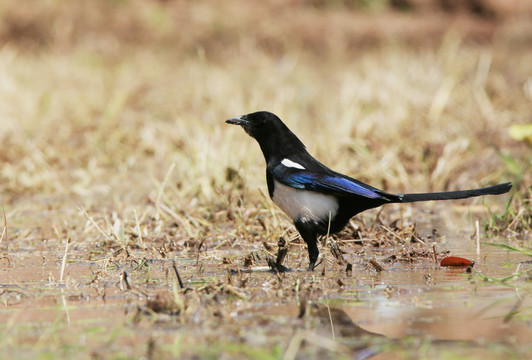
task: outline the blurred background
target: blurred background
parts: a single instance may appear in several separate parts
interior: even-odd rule
[[[80,203],[88,208],[144,206],[147,198],[155,197],[165,176],[175,192],[170,200],[202,216],[215,205],[226,204],[224,196],[240,178],[241,193],[251,196],[247,205],[259,202],[256,187],[265,189],[263,162],[258,145],[238,129],[224,125],[225,118],[264,109],[278,114],[309,148],[310,152],[333,168],[392,192],[446,190],[514,181],[520,190],[530,184],[530,146],[526,124],[531,123],[532,69],[532,5],[529,1],[475,0],[395,0],[191,1],[149,0],[33,1],[3,0],[0,9],[0,197],[14,219],[21,219],[33,212],[53,214]]]

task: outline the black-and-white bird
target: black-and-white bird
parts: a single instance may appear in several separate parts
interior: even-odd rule
[[[316,236],[341,231],[353,216],[365,210],[390,203],[405,203],[421,201],[459,199],[478,196],[504,194],[512,188],[511,182],[478,189],[444,192],[404,194],[390,194],[330,169],[318,161],[309,154],[304,145],[274,113],[261,111],[228,119],[226,123],[240,125],[249,135],[257,140],[266,160],[266,178],[270,197],[293,221],[303,240],[307,243],[309,256],[309,270],[313,270],[319,255]]]

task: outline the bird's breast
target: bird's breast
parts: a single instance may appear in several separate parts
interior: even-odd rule
[[[274,181],[274,186],[272,200],[289,216],[294,220],[309,221],[320,221],[334,218],[338,211],[338,200],[334,196],[306,190],[296,189]]]

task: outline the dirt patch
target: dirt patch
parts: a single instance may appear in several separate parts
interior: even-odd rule
[[[271,54],[280,55],[287,50],[296,46],[311,52],[313,56],[336,56],[341,52],[357,53],[361,46],[376,46],[383,42],[400,41],[421,45],[437,45],[448,31],[458,32],[464,39],[484,42],[492,40],[497,31],[505,27],[506,22],[524,21],[532,15],[532,7],[525,1],[506,2],[500,1],[408,1],[377,2],[377,6],[372,7],[370,2],[344,1],[266,1],[258,3],[248,3],[240,1],[208,2],[137,1],[134,7],[131,1],[111,2],[101,0],[85,4],[54,6],[44,3],[27,7],[11,6],[9,0],[3,7],[2,16],[4,20],[0,29],[0,42],[32,51],[54,48],[65,51],[72,47],[89,44],[99,51],[115,57],[118,47],[144,46],[156,43],[160,46],[172,46],[177,53],[193,54],[200,48],[211,56],[224,56],[233,43],[243,36],[254,39],[255,45],[262,48]]]

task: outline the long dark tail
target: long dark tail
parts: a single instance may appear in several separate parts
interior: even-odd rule
[[[486,195],[496,195],[506,193],[511,189],[512,185],[509,181],[508,183],[505,183],[483,188],[467,190],[443,192],[427,193],[398,194],[399,202],[405,203],[422,201],[439,200],[443,200],[460,199],[479,196]]]

